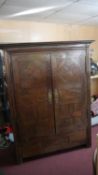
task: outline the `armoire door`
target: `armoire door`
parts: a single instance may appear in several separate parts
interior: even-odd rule
[[[53,82],[54,95],[55,103],[55,112],[56,130],[56,134],[67,133],[75,133],[73,132],[79,133],[79,130],[81,136],[86,139],[87,118],[87,108],[86,110],[87,102],[87,90],[86,83],[87,85],[86,78],[86,73],[85,50],[84,50],[80,48],[76,49],[74,47],[74,50],[72,49],[60,52],[61,51],[53,52],[51,55],[52,62]]]
[[[29,146],[32,141],[37,142],[33,139],[35,138],[38,142],[38,138],[48,136],[54,135],[54,115],[53,108],[52,87],[51,68],[51,64],[50,55],[46,52],[35,52],[31,50],[22,50],[20,49],[15,52],[11,51],[9,55],[10,63],[11,61],[11,75],[14,93],[15,106],[16,114],[16,118],[18,129],[19,135],[22,142],[22,144],[28,144]],[[32,145],[36,143],[32,143]]]

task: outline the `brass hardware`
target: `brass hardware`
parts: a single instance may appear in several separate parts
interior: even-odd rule
[[[52,93],[50,89],[48,92],[48,100],[51,105],[52,102]]]
[[[56,88],[54,91],[55,98],[55,102],[58,103],[59,98],[58,94],[58,90]]]

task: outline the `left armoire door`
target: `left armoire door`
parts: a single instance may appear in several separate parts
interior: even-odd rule
[[[54,135],[55,131],[54,124],[54,116],[52,88],[51,67],[51,62],[50,55],[46,52],[32,52],[32,50],[28,52],[24,50],[21,51],[23,52],[15,52],[11,51],[11,54],[7,53],[7,57],[10,62],[11,66],[9,66],[11,73],[14,92],[14,98],[16,114],[17,114],[15,120],[17,121],[18,131],[21,138],[20,139],[22,143],[23,146],[29,143],[30,146],[30,144],[36,137],[35,142],[41,137],[45,137]]]

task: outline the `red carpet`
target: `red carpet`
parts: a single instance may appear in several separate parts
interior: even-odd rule
[[[21,164],[22,165],[17,165],[13,164],[13,160],[11,155],[10,155],[9,151],[5,150],[1,151],[0,149],[0,168],[5,174],[6,175],[93,175],[92,160],[93,152],[95,148],[96,144],[96,134],[98,131],[98,126],[92,128],[92,147],[90,148],[80,149],[72,151],[70,151],[66,153],[62,153],[53,155],[38,159],[34,160],[30,160]]]

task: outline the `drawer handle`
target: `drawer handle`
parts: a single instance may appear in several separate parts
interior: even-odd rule
[[[52,103],[52,93],[50,89],[48,92],[48,100],[51,105]]]
[[[54,90],[55,97],[55,101],[57,104],[59,100],[58,91],[57,89]]]

